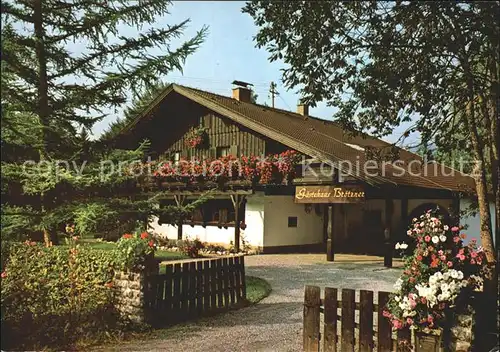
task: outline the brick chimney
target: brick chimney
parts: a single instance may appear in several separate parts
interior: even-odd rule
[[[301,102],[297,105],[297,113],[303,116],[309,116],[309,107],[308,105]]]
[[[235,99],[239,101],[244,102],[250,103],[251,101],[251,96],[252,92],[249,88],[243,87],[236,87],[232,89],[232,95],[233,99]]]

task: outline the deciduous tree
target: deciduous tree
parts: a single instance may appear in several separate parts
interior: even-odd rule
[[[476,187],[481,223],[481,240],[491,266],[496,264],[496,252],[493,245],[491,218],[488,203],[488,193],[494,194],[496,205],[496,235],[498,239],[500,226],[499,149],[499,124],[498,120],[500,63],[499,30],[500,2],[374,2],[282,2],[254,1],[247,3],[242,10],[252,16],[259,30],[255,38],[257,46],[267,48],[271,61],[283,60],[287,66],[283,71],[283,82],[290,88],[298,88],[305,100],[312,104],[323,101],[338,108],[335,118],[354,130],[366,130],[379,135],[389,135],[396,126],[406,123],[411,124],[406,135],[417,131],[425,142],[434,142],[452,149],[457,129],[463,130],[471,147],[470,151],[476,164]],[[487,185],[487,164],[492,176],[492,188]],[[496,274],[490,273],[490,279],[496,279]],[[491,293],[498,289],[492,286]]]

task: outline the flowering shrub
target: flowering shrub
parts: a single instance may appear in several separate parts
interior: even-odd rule
[[[269,155],[264,159],[258,157],[253,155],[249,156],[242,156],[239,160],[235,155],[230,155],[214,159],[207,159],[202,161],[196,160],[189,161],[184,159],[179,160],[176,164],[170,162],[162,163],[153,166],[157,170],[152,174],[158,181],[178,181],[182,182],[209,181],[218,182],[232,180],[242,180],[264,184],[279,184],[285,181],[291,180],[295,175],[295,167],[300,160],[299,155],[294,150],[289,150],[279,154]],[[150,164],[144,166],[150,168]]]
[[[185,145],[191,148],[199,148],[205,145],[207,141],[207,137],[206,128],[200,127],[198,128],[193,128],[191,129],[186,137],[185,141]]]
[[[125,234],[117,241],[117,252],[120,266],[122,270],[139,270],[144,269],[147,261],[153,258],[157,245],[155,238],[146,232],[142,232],[141,234],[133,233],[135,234]]]
[[[2,335],[2,349],[13,350],[39,350],[46,346],[55,346],[59,349],[70,346],[78,339],[91,338],[93,339],[117,329],[117,316],[113,308],[110,285],[113,276],[114,258],[112,253],[83,246],[64,247],[60,246],[47,247],[27,240],[25,243],[11,243],[9,252],[2,269],[1,282],[1,295],[2,315],[1,319]]]
[[[460,233],[461,228],[446,226],[429,211],[418,218],[413,218],[413,224],[406,234],[415,240],[416,246],[413,253],[403,257],[405,270],[394,286],[395,291],[391,296],[384,313],[395,329],[407,328],[428,331],[442,327],[446,317],[446,313],[449,308],[453,307],[458,296],[476,287],[481,281],[480,274],[485,257],[482,247],[476,248],[476,242],[473,238],[466,247],[462,241],[466,235]],[[397,243],[396,249],[404,250],[408,247],[405,243]]]
[[[199,255],[200,250],[204,249],[205,248],[205,244],[201,242],[198,238],[193,239],[195,240],[186,239],[181,241],[178,241],[178,245],[182,253],[190,257],[191,258],[196,258],[200,257],[200,253]]]

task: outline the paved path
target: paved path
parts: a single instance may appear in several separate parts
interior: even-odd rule
[[[400,273],[400,269],[384,269],[380,258],[359,256],[336,255],[336,263],[325,263],[325,256],[312,254],[296,255],[266,255],[246,257],[247,275],[265,278],[272,286],[272,293],[257,305],[163,330],[153,339],[122,344],[113,348],[105,348],[100,350],[139,351],[211,351],[301,351],[302,308],[304,285],[330,286],[331,287],[390,291],[394,282]]]

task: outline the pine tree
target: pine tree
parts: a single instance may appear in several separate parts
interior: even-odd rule
[[[135,151],[114,150],[103,141],[90,141],[86,134],[96,122],[124,104],[131,93],[135,96],[146,88],[158,83],[159,77],[173,70],[182,70],[183,61],[202,44],[207,29],[203,28],[192,37],[173,49],[170,42],[181,36],[189,21],[155,28],[154,23],[161,16],[168,14],[170,2],[163,0],[133,2],[126,0],[102,1],[26,0],[28,1],[2,1],[2,196],[2,219],[3,223],[2,236],[32,235],[41,231],[47,244],[55,240],[57,231],[63,229],[66,222],[75,222],[81,232],[107,231],[123,224],[131,224],[138,220],[144,223],[151,214],[159,215],[160,210],[155,210],[156,198],[140,197],[135,188],[135,176],[129,173],[102,173],[103,160],[109,163],[128,162],[142,158],[148,145],[144,143]],[[196,202],[182,209],[169,209],[161,210],[173,216],[196,206]]]

